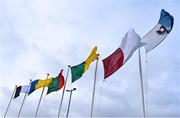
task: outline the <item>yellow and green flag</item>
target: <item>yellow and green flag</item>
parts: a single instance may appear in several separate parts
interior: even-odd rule
[[[86,72],[88,70],[89,66],[91,63],[92,62],[98,58],[98,54],[96,54],[97,48],[97,46],[95,46],[86,60],[85,59],[84,72]]]
[[[92,62],[98,58],[98,54],[96,53],[97,49],[97,46],[95,46],[86,60],[80,64],[75,66],[72,66],[71,69],[72,82],[76,81],[77,80],[82,77],[83,73],[87,71],[91,63]]]

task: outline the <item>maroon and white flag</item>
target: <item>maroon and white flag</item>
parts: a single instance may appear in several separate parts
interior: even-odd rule
[[[139,41],[141,41],[141,37],[133,30],[135,29],[129,29],[129,30],[126,34],[124,38],[122,40],[120,47],[114,52],[110,55],[104,59],[103,58],[104,74],[104,79],[105,79],[110,76],[120,68],[132,55],[136,49],[144,45],[145,44]]]

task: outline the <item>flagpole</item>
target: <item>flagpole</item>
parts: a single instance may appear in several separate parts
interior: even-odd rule
[[[19,110],[17,118],[18,117],[19,118],[21,112],[25,99],[27,95],[27,92],[24,96],[23,101]]]
[[[146,116],[145,111],[145,107],[144,94],[143,80],[142,71],[141,58],[140,48],[138,48],[139,60],[139,66],[140,78],[141,88],[141,92],[142,96],[140,97],[142,97],[142,101],[143,113],[143,117],[145,118]]]
[[[69,65],[68,64],[68,68],[65,81],[64,84],[63,91],[60,103],[59,108],[58,114],[58,118],[60,117],[60,114],[62,106],[64,95],[67,81],[69,73],[69,70],[71,66]]]
[[[98,60],[99,60],[99,57],[97,58],[97,60],[96,60],[95,75],[94,75],[94,86],[93,86],[92,104],[91,104],[91,118],[93,114],[93,107],[94,107],[94,95],[95,95],[95,87],[96,87],[96,76],[97,76]],[[99,55],[98,55],[99,56]]]
[[[38,105],[35,115],[35,118],[37,117],[37,115],[39,108],[42,98],[44,92],[45,86],[44,86],[42,90],[42,91]],[[46,81],[48,79],[49,75],[47,72],[47,76]]]
[[[6,117],[8,111],[12,100],[17,87],[17,85],[15,85],[15,87],[11,97],[8,105],[6,109],[6,111],[4,115],[4,118]]]
[[[19,118],[22,108],[24,104],[25,100],[27,96],[27,92],[24,96],[23,101],[19,110],[17,118],[18,117]],[[30,84],[32,80],[30,79],[29,85]]]

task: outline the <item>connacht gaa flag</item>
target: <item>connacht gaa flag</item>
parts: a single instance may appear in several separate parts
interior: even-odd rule
[[[89,66],[91,63],[92,62],[98,58],[98,54],[96,53],[97,49],[97,47],[95,46],[86,60],[80,64],[75,66],[72,66],[71,69],[72,82],[76,81],[77,80],[81,77],[82,77],[83,73],[86,72],[89,67]]]
[[[77,80],[81,77],[82,77],[82,76],[84,72],[84,64],[86,62],[81,63],[81,64],[71,67],[71,71],[72,81],[73,82]]]
[[[114,52],[109,56],[103,60],[104,72],[104,77],[105,79],[111,75],[119,69],[132,55],[136,49],[144,45],[144,43],[140,42],[141,38],[140,37],[134,30],[135,29],[129,29],[129,30],[126,34],[124,38],[122,40],[120,47]]]
[[[157,25],[155,25],[155,27],[151,30],[142,38],[142,42],[146,43],[145,47],[146,51],[146,53],[147,53],[160,44],[167,36],[171,31],[173,27],[174,21],[174,19],[172,15],[171,15],[163,9],[162,8],[160,18]]]
[[[27,85],[23,85],[25,86],[18,86],[15,91],[14,99],[20,95],[20,93],[29,93],[30,87]]]
[[[57,77],[53,78],[51,83],[48,88],[47,94],[51,93],[51,92],[60,90],[63,86],[64,84],[64,76],[62,74],[63,70],[61,70],[61,71]]]

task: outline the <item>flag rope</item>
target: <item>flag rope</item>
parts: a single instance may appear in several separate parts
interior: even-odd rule
[[[147,55],[148,57],[147,52],[145,56],[146,56],[145,64],[146,62],[146,78],[145,76],[146,82],[146,106],[145,104],[146,108],[145,106],[146,110],[146,115],[148,118],[148,82],[149,84],[148,79],[148,64]]]
[[[102,99],[101,101],[104,88],[104,85],[105,79],[103,79],[103,83],[101,87],[100,94],[99,102],[98,107],[97,117],[101,116],[100,115],[100,114],[101,110],[100,112],[101,105]]]

